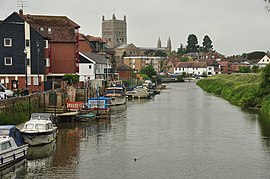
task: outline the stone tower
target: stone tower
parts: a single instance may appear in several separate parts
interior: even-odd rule
[[[157,43],[157,48],[162,48],[161,43],[160,36]]]
[[[111,20],[105,20],[105,18],[106,17],[102,16],[102,37],[107,39],[108,43],[110,46],[110,47],[114,48],[122,44],[127,44],[127,28],[126,17],[125,15],[123,20],[117,20],[115,16],[115,14],[114,13]]]
[[[171,44],[171,40],[169,36],[167,43],[167,51],[170,52],[171,52],[172,47]]]

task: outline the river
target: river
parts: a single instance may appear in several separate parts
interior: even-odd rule
[[[111,121],[103,121],[98,124],[94,122],[90,123],[76,123],[68,122],[56,124],[59,129],[57,140],[51,144],[29,149],[27,159],[23,164],[1,173],[2,178],[12,176],[16,178],[77,178],[86,179],[90,178],[99,179],[138,179],[145,178],[149,179],[186,178],[194,179],[225,178],[235,179],[248,178],[270,178],[270,120],[253,112],[244,111],[239,108],[220,98],[206,93],[194,83],[177,83],[173,84],[167,84],[167,88],[153,98],[145,100],[128,100],[127,105],[113,107]]]

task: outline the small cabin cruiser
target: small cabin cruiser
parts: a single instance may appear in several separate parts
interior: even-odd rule
[[[126,94],[126,96],[129,98],[149,98],[150,96],[150,95],[147,88],[142,86],[139,86],[135,88],[131,91],[127,91]]]
[[[111,98],[112,102],[111,106],[112,105],[121,105],[126,103],[126,101],[125,88],[121,86],[110,86],[112,87],[108,87],[105,91],[103,96]]]
[[[11,125],[2,125],[4,126],[0,126],[0,143],[1,147],[0,148],[0,168],[1,168],[8,165],[20,160],[26,157],[28,145],[24,143],[23,137],[22,136],[20,132],[15,126]]]
[[[51,117],[51,114],[49,113],[33,113],[29,121],[25,123],[23,129],[21,129],[21,132],[23,136],[25,142],[32,146],[50,143],[56,139],[57,132],[57,128],[53,123],[50,117]]]

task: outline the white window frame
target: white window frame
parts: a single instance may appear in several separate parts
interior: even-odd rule
[[[12,66],[12,57],[4,57],[4,62],[5,66]],[[10,60],[11,63],[9,63],[11,64],[7,63],[7,59],[11,59]]]
[[[45,65],[46,67],[50,67],[50,59],[49,58],[45,58]]]
[[[27,85],[31,85],[32,84],[31,81],[32,80],[31,76],[27,76]]]
[[[33,85],[37,85],[36,86],[38,85],[38,78],[39,77],[35,76],[33,78]]]
[[[12,39],[10,38],[4,38],[4,46],[7,47],[12,47]],[[9,44],[5,42],[9,41]]]
[[[48,46],[48,40],[44,40],[44,48],[48,48],[49,44]]]

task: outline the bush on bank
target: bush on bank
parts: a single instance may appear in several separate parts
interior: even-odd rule
[[[225,74],[217,75],[199,80],[197,83],[197,85],[207,92],[219,95],[233,104],[242,107],[262,107],[262,110],[266,112],[270,109],[270,95],[262,95],[263,91],[261,85],[261,75],[254,73],[249,74],[229,74],[231,75]]]

